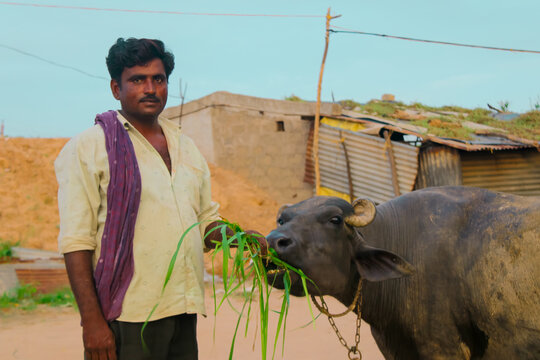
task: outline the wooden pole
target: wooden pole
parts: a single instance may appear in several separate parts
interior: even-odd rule
[[[354,190],[352,178],[352,173],[347,148],[345,142],[345,138],[343,135],[341,130],[339,131],[340,139],[340,140],[344,153],[346,165],[347,175],[349,188],[349,192],[350,202],[352,203],[354,200]]]
[[[179,90],[180,94],[181,102],[179,110],[179,126],[181,129],[181,125],[183,113],[183,108],[185,96],[185,94],[187,91],[187,82],[183,91],[182,86],[182,81],[180,77],[179,82]]]
[[[319,132],[320,117],[321,95],[321,91],[322,81],[325,63],[328,50],[329,43],[330,21],[335,18],[342,16],[340,15],[332,17],[330,14],[330,8],[328,8],[326,19],[325,49],[320,70],[317,92],[316,114],[315,119],[314,128],[313,149],[313,153],[315,165],[315,175],[316,195],[319,195],[320,191],[320,175],[318,146]]]
[[[386,142],[387,152],[389,157],[389,161],[391,170],[392,177],[392,181],[394,192],[396,197],[401,195],[399,187],[399,183],[396,164],[391,141],[391,134],[388,130],[384,130],[384,137]]]

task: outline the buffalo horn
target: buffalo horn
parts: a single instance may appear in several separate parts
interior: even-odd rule
[[[374,220],[376,213],[376,209],[375,205],[371,200],[367,199],[356,199],[352,204],[354,210],[354,214],[350,215],[345,218],[345,222],[349,225],[356,227],[361,227],[365,226],[369,224]]]

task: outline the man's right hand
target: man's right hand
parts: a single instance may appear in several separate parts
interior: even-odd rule
[[[101,321],[96,321],[95,323],[83,324],[83,343],[85,351],[85,360],[116,360],[116,348],[114,335],[107,323],[103,318]]]
[[[75,251],[64,254],[66,267],[71,286],[77,302],[81,316],[81,322],[83,329],[83,341],[86,360],[117,360],[115,341],[113,333],[104,317],[99,304],[93,278],[92,259],[93,251]]]

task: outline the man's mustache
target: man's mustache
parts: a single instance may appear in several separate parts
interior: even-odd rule
[[[160,101],[159,98],[154,95],[147,95],[139,100],[139,102],[143,102],[147,101],[158,102]]]

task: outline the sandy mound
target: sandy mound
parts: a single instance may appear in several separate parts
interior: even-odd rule
[[[14,138],[0,139],[0,239],[12,242],[20,242],[20,246],[50,250],[57,250],[56,238],[58,234],[59,222],[57,206],[57,185],[53,165],[55,158],[68,139]]]
[[[0,241],[20,242],[20,246],[48,250],[57,250],[57,238],[59,227],[57,204],[57,186],[53,163],[58,154],[68,139],[16,138],[0,138]],[[266,234],[273,228],[275,215],[278,207],[276,202],[260,189],[234,173],[211,165],[212,175],[213,199],[221,204],[221,214],[231,222],[236,222],[246,229],[254,229]]]
[[[256,230],[266,235],[271,230],[275,227],[275,219],[278,208],[277,202],[271,198],[268,194],[259,188],[233,172],[210,164],[210,168],[212,175],[212,191],[214,200],[220,203],[220,214],[229,221],[238,223],[244,229],[249,229]]]

